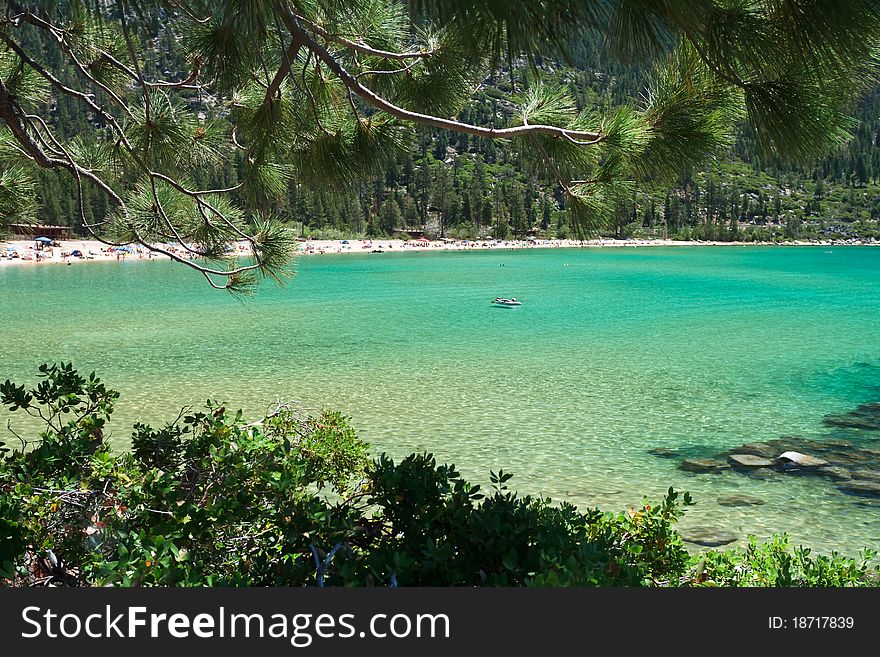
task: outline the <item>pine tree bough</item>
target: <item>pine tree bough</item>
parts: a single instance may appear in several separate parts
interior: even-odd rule
[[[806,163],[840,146],[851,136],[853,103],[875,82],[880,8],[874,0],[732,3],[713,0],[629,0],[484,3],[478,0],[318,0],[311,2],[214,0],[124,0],[76,3],[7,0],[0,27],[0,172],[30,168],[65,170],[76,179],[80,227],[107,244],[140,244],[200,271],[215,286],[237,293],[250,292],[261,276],[283,281],[296,248],[290,220],[271,210],[294,184],[333,190],[376,175],[408,150],[418,127],[501,141],[564,193],[566,212],[581,237],[604,225],[640,181],[676,176],[725,151],[743,120],[751,121],[760,146],[774,157]],[[558,67],[573,42],[602,38],[618,55],[652,60],[656,72],[640,103],[609,109],[578,106],[567,84],[551,77],[543,61]],[[504,113],[486,122],[466,122],[463,112],[501,72],[513,85],[502,101]],[[91,129],[72,136],[51,112],[63,100],[88,108]],[[34,215],[38,200],[0,188],[1,223],[14,213]],[[82,204],[92,189],[108,198],[110,212],[92,220]],[[244,261],[226,256],[238,240],[250,246]],[[183,49],[187,57],[159,71],[158,59],[173,56]]]
[[[27,131],[26,123],[23,117],[23,113],[0,78],[0,117],[24,150],[27,156],[31,158],[40,166],[48,168],[53,168],[59,165],[57,161],[46,156]]]
[[[602,133],[569,129],[547,125],[526,125],[504,128],[486,128],[416,112],[409,111],[390,102],[364,86],[342,66],[340,62],[302,28],[292,14],[286,13],[284,17],[286,25],[292,34],[299,37],[306,46],[339,77],[346,86],[372,106],[395,117],[436,128],[451,130],[474,136],[492,139],[501,139],[532,134],[547,134],[572,140],[579,137],[590,141],[575,142],[582,145],[592,145],[602,140]],[[398,53],[397,58],[413,57],[411,53]],[[387,57],[388,53],[377,51],[378,56]]]
[[[362,42],[355,42],[338,35],[332,34],[322,28],[317,24],[300,15],[295,14],[292,12],[285,12],[286,15],[291,17],[305,25],[318,36],[330,41],[338,43],[354,51],[371,56],[400,61],[428,57],[435,53],[433,50],[429,50],[408,52],[394,52],[373,48]]]

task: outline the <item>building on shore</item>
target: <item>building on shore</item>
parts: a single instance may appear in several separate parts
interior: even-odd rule
[[[69,240],[71,236],[70,226],[13,223],[8,226],[11,240],[28,240],[37,237],[47,237],[56,240]]]

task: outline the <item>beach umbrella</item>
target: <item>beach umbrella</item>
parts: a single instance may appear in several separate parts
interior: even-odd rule
[[[131,247],[127,246],[120,246],[122,247],[117,247],[116,250],[122,252],[127,253],[131,253],[132,251]]]
[[[52,244],[54,240],[50,238],[43,236],[36,237],[34,241],[39,242],[46,244]]]

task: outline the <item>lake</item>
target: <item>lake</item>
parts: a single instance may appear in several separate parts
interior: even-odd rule
[[[296,400],[308,407],[327,407],[345,412],[374,450],[395,456],[426,449],[476,481],[487,482],[489,469],[511,471],[516,489],[619,512],[645,496],[656,500],[670,486],[691,492],[698,504],[688,510],[681,528],[713,527],[741,537],[787,531],[794,541],[827,552],[835,548],[854,554],[865,546],[880,547],[880,499],[847,494],[828,478],[785,473],[760,478],[733,471],[694,473],[679,469],[683,458],[715,456],[741,445],[795,435],[814,440],[845,440],[856,448],[880,449],[880,431],[824,424],[826,415],[852,412],[860,404],[880,401],[880,249],[852,247],[654,247],[310,256],[298,259],[296,277],[283,289],[264,284],[255,298],[242,302],[210,289],[199,275],[166,260],[0,267],[0,378],[33,383],[40,362],[65,360],[86,371],[97,370],[107,384],[122,392],[113,424],[112,443],[124,449],[134,420],[160,423],[175,418],[180,407],[216,398],[256,419],[276,400]],[[717,501],[732,495],[756,496],[765,504],[729,507]],[[514,308],[492,307],[495,296],[516,296],[524,305]],[[648,452],[655,448],[674,450],[664,459]]]

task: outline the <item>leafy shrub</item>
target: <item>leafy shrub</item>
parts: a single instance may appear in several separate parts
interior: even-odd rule
[[[829,556],[822,555],[812,556],[810,548],[790,545],[787,535],[774,536],[767,544],[758,544],[753,538],[746,547],[719,552],[709,552],[698,566],[695,576],[696,582],[706,586],[745,587],[836,587],[878,585],[876,566],[872,570],[871,565],[877,554],[867,549],[859,559],[846,558],[834,552]]]
[[[134,431],[131,438],[132,453],[136,461],[143,467],[153,467],[167,470],[179,466],[182,456],[183,444],[182,437],[189,427],[183,427],[176,422],[167,425],[161,429],[155,430],[149,426],[137,422],[133,427]]]
[[[116,454],[103,442],[102,426],[112,412],[117,393],[105,389],[94,374],[86,379],[66,365],[40,368],[45,380],[30,392],[7,381],[0,388],[3,403],[13,411],[24,410],[47,421],[40,439],[3,454],[0,463],[0,503],[4,519],[0,564],[9,583],[229,585],[303,584],[313,573],[311,544],[335,541],[348,529],[347,508],[337,509],[315,495],[312,489],[327,480],[344,486],[364,465],[353,454],[366,454],[366,448],[338,413],[277,426],[270,433],[246,424],[239,413],[230,416],[222,406],[209,402],[207,411],[187,415],[157,431],[141,423],[135,426],[132,453]],[[329,474],[314,465],[315,454],[338,466]],[[301,436],[307,436],[308,451],[300,447]]]
[[[549,499],[521,496],[507,489],[510,473],[491,473],[493,493],[485,497],[478,486],[469,485],[450,464],[438,466],[431,454],[412,454],[398,465],[383,455],[368,470],[369,502],[379,510],[373,515],[378,537],[357,563],[368,572],[360,577],[355,569],[339,566],[346,578],[390,581],[391,577],[411,585],[441,586],[446,585],[648,585],[684,575],[688,555],[671,527],[680,512],[673,490],[658,509],[646,504],[639,511],[616,516],[592,509],[583,514],[570,504],[552,505]]]
[[[193,586],[351,585],[700,586],[866,586],[876,581],[870,552],[860,560],[812,555],[807,548],[790,548],[783,536],[766,544],[690,557],[673,525],[692,500],[671,490],[658,506],[647,502],[622,514],[605,513],[509,491],[510,473],[490,473],[491,492],[466,482],[452,465],[438,465],[431,454],[411,454],[397,463],[383,455],[369,462],[367,448],[341,414],[327,411],[314,416],[284,405],[260,423],[250,424],[213,401],[203,411],[183,415],[158,430],[136,423],[130,453],[113,453],[103,440],[103,428],[118,397],[93,374],[86,378],[64,364],[40,367],[41,382],[30,390],[7,381],[0,386],[0,401],[11,410],[43,419],[46,429],[14,450],[0,444],[0,581],[8,585],[160,585]]]
[[[348,423],[350,419],[337,412],[324,410],[316,417],[302,417],[289,408],[283,408],[268,417],[263,423],[264,431],[269,435],[287,441],[304,465],[306,477],[320,489],[329,483],[333,489],[341,492],[347,490],[350,481],[367,466],[368,445],[359,439],[355,431]]]

